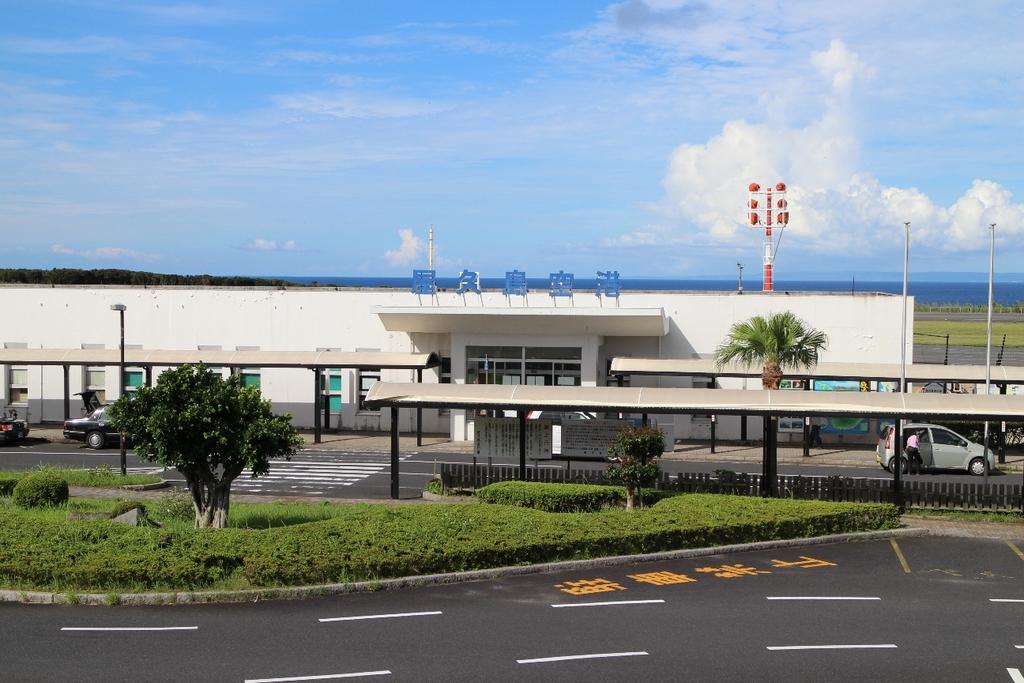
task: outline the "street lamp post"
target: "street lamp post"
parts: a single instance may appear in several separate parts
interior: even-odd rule
[[[986,364],[986,372],[985,391],[986,395],[990,395],[991,373],[992,316],[993,298],[994,250],[995,223],[989,225],[990,241],[987,319]],[[984,449],[983,453],[984,467],[983,485],[987,491],[989,468],[988,462],[989,456],[989,423],[986,419],[984,426],[984,433],[983,437]]]
[[[907,291],[909,256],[910,222],[906,221],[904,225],[904,249],[902,295],[903,301],[901,323],[901,355],[899,392],[906,393],[906,338],[907,316]],[[903,435],[902,430],[902,416],[896,419],[900,424],[894,426],[894,457],[893,461],[894,489],[897,504],[902,504],[902,484],[901,480]]]
[[[123,397],[125,393],[125,343],[124,318],[126,307],[124,304],[111,304],[110,309],[119,313],[120,325],[120,340],[119,347],[120,353],[119,376],[119,399]],[[126,463],[126,447],[125,434],[122,429],[119,434],[120,448],[120,468],[122,476],[126,476],[127,472]]]

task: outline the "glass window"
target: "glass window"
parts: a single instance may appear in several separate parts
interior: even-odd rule
[[[86,373],[86,383],[90,389],[101,388],[105,387],[105,368],[87,368]]]
[[[581,384],[581,349],[577,347],[480,347],[468,346],[467,352],[466,382],[470,384],[493,384],[512,385],[521,384],[547,386],[577,386]]]
[[[342,368],[329,368],[324,370],[324,374],[321,378],[321,387],[328,397],[328,409],[332,412],[339,412],[342,410],[343,372]]]
[[[966,447],[966,443],[958,436],[946,430],[940,429],[932,429],[935,444],[958,446]]]
[[[373,411],[373,409],[367,408],[365,404],[366,397],[370,389],[380,379],[381,369],[365,369],[358,372],[359,394],[358,409],[361,411]]]
[[[28,368],[10,368],[10,386],[28,386]]]
[[[255,387],[259,389],[261,386],[261,377],[259,369],[249,368],[243,368],[240,373],[242,387]]]
[[[144,385],[144,371],[135,369],[125,369],[125,385],[126,391],[132,391]]]

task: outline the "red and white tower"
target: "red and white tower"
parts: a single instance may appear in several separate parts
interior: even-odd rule
[[[758,183],[751,183],[748,187],[749,195],[748,204],[748,216],[751,227],[764,230],[763,291],[768,292],[773,291],[773,269],[774,251],[772,239],[772,231],[773,223],[783,228],[788,224],[789,216],[785,183],[779,182],[774,186],[774,192],[770,186],[763,191]]]

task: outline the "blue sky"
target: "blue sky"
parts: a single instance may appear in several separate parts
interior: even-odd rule
[[[681,2],[662,0],[608,2],[117,2],[104,0],[0,2],[0,224],[7,238],[0,265],[7,267],[119,267],[183,273],[325,275],[401,275],[424,265],[427,225],[436,225],[438,271],[450,275],[466,267],[494,276],[516,267],[538,276],[559,268],[589,277],[595,270],[682,277],[733,273],[737,261],[758,272],[762,237],[742,224],[747,182],[788,182],[791,218],[776,255],[776,272],[784,280],[808,272],[859,276],[901,270],[903,220],[913,223],[912,271],[986,271],[988,223],[997,222],[997,271],[1020,271],[1024,248],[1024,4],[1017,2]]]

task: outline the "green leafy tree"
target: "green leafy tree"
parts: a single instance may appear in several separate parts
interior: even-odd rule
[[[302,442],[288,415],[272,414],[270,402],[261,398],[257,388],[243,388],[237,375],[226,379],[201,365],[187,365],[161,373],[157,386],[140,388],[119,400],[109,409],[113,427],[129,434],[139,457],[180,471],[185,477],[195,511],[196,528],[224,528],[228,519],[231,483],[247,468],[251,468],[254,478],[269,473],[270,459],[282,457],[289,459]]]
[[[626,510],[632,510],[637,500],[642,504],[642,498],[638,498],[637,494],[640,488],[652,484],[656,479],[661,470],[655,461],[664,451],[664,436],[660,430],[645,426],[639,428],[628,426],[619,432],[614,443],[609,449],[609,453],[618,458],[618,463],[608,467],[606,474],[609,480],[623,484],[626,489]]]
[[[757,364],[762,365],[762,384],[764,389],[778,389],[785,369],[809,368],[817,364],[820,352],[826,348],[828,341],[825,333],[818,331],[790,312],[784,312],[762,316],[755,316],[746,321],[733,324],[727,336],[715,353],[715,363],[719,367],[734,361],[749,366]]]

